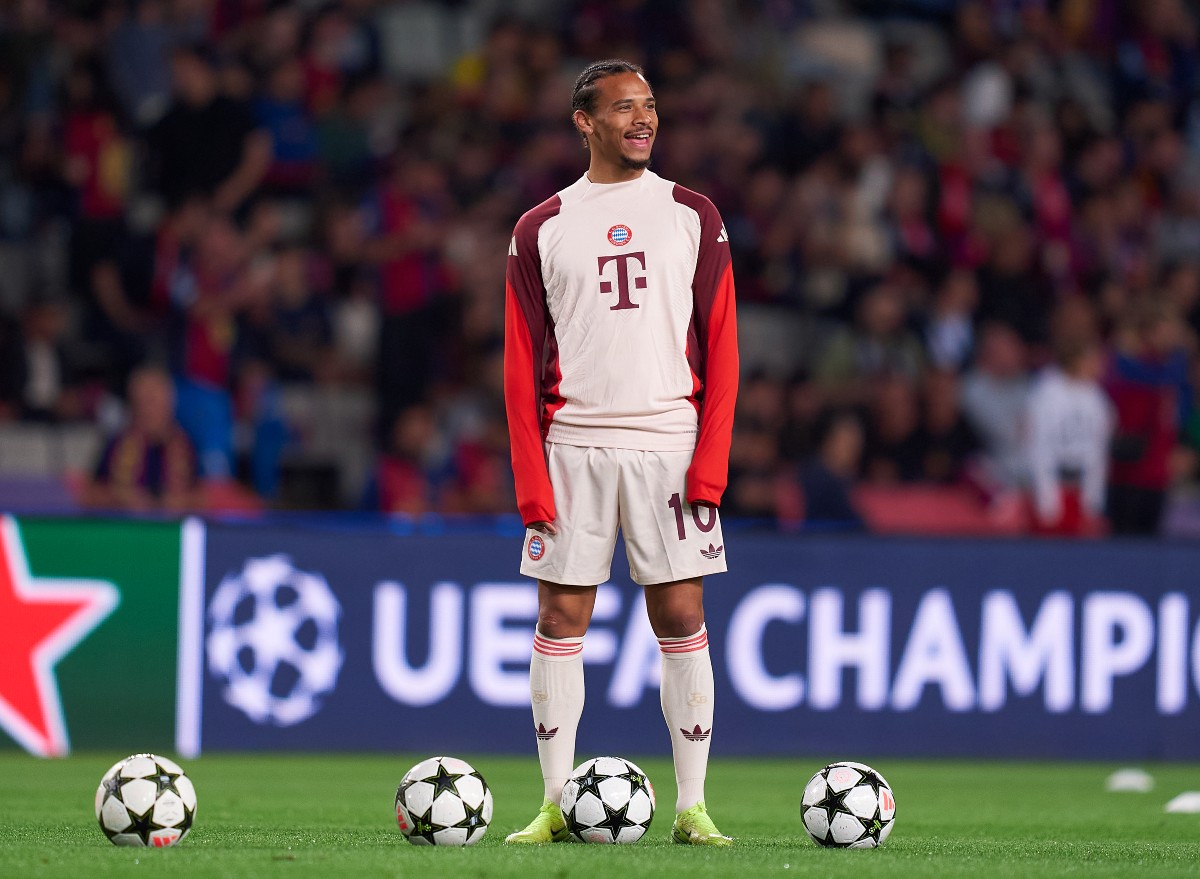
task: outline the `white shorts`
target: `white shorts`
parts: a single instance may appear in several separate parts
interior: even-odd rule
[[[688,506],[684,482],[693,454],[689,451],[655,452],[546,443],[547,460],[557,513],[555,536],[527,529],[523,546],[521,574],[561,585],[592,586],[608,582],[618,529],[623,533],[631,579],[641,585],[653,585],[727,571],[720,517],[716,508]]]

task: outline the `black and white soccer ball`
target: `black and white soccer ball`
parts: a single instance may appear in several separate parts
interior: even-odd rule
[[[812,776],[804,789],[801,810],[804,825],[810,837],[821,846],[844,848],[874,848],[884,843],[894,827],[896,803],[891,787],[879,772],[864,764],[853,762],[836,762],[825,767]]]
[[[280,554],[247,560],[240,572],[227,574],[220,582],[209,605],[208,668],[222,682],[222,697],[255,723],[286,727],[299,723],[319,711],[323,699],[335,689],[344,658],[337,632],[342,607],[322,574],[298,569],[288,556]]]
[[[650,825],[655,809],[655,795],[648,777],[636,764],[623,758],[603,756],[586,761],[575,769],[564,787],[560,804],[568,829],[574,838],[583,842],[627,844],[639,841]]]
[[[462,846],[473,845],[483,838],[492,819],[493,807],[492,793],[482,775],[467,762],[453,757],[439,756],[426,759],[412,767],[403,777],[398,787],[395,802],[396,819],[400,830],[411,843],[418,845]]]
[[[119,846],[153,847],[160,848],[177,844],[186,836],[192,827],[197,805],[196,793],[193,784],[178,764],[161,756],[145,753],[130,756],[113,765],[103,776],[95,795],[95,814],[102,830],[112,843]]]

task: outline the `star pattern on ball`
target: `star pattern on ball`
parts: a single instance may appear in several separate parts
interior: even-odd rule
[[[474,770],[469,773],[467,777],[472,777],[477,779],[480,783],[482,788],[485,793],[489,790],[488,785],[481,774],[478,770]]]
[[[850,815],[854,815],[845,805],[845,798],[853,787],[840,792],[835,792],[832,788],[828,788],[826,795],[818,805],[826,810],[827,820],[831,825],[835,817],[840,812]]]
[[[622,778],[628,781],[631,787],[631,797],[636,794],[639,790],[643,790],[649,793],[646,775],[640,772],[627,765],[626,771],[614,777]]]
[[[585,774],[577,777],[578,791],[577,796],[582,796],[585,792],[590,791],[602,800],[598,787],[599,783],[609,776],[602,775],[597,773],[594,762],[587,770]]]
[[[457,794],[457,781],[465,776],[461,773],[456,774],[448,771],[444,764],[439,763],[436,773],[421,780],[434,786],[433,798],[435,801],[441,793],[447,791],[453,794]]]
[[[605,811],[605,818],[593,826],[608,829],[614,841],[622,829],[632,825],[627,818],[628,803],[615,810],[602,800],[601,802]]]
[[[176,786],[176,782],[182,773],[172,773],[165,767],[157,763],[158,774],[153,778],[157,784],[159,795],[167,791],[173,792],[177,795],[182,796],[180,792]]]
[[[467,837],[468,842],[474,836],[477,830],[486,829],[487,825],[483,815],[484,804],[482,801],[477,807],[473,808],[463,800],[463,806],[466,816],[461,820],[452,826],[456,828],[467,829]]]
[[[432,821],[432,812],[433,808],[432,804],[422,815],[413,815],[413,830],[410,836],[425,839],[431,846],[436,844],[435,834],[448,828]]]
[[[106,797],[116,797],[123,802],[123,799],[119,797],[119,791],[122,781],[119,771],[112,776],[103,781]]]
[[[139,816],[127,807],[126,811],[132,823],[131,827],[127,828],[121,832],[125,834],[135,833],[141,840],[144,845],[150,845],[150,834],[153,829],[156,829],[151,817],[153,812],[152,808],[148,810],[144,815]]]

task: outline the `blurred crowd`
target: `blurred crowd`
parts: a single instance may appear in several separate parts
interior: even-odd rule
[[[724,217],[735,263],[744,369],[725,510],[728,516],[863,524],[860,489],[925,483],[968,488],[983,506],[1047,534],[1156,533],[1170,492],[1196,480],[1200,429],[1192,395],[1200,312],[1200,48],[1197,11],[1182,0],[905,0],[460,2],[149,0],[15,0],[0,11],[0,420],[95,421],[113,433],[87,493],[97,504],[156,503],[184,507],[204,480],[236,480],[270,504],[286,504],[288,456],[303,440],[279,399],[293,388],[370,396],[376,458],[357,496],[336,503],[396,512],[505,512],[514,509],[501,390],[502,287],[509,234],[521,213],[579,177],[587,164],[567,113],[573,77],[587,61],[616,56],[642,63],[656,92],[661,123],[653,170],[711,197]],[[146,397],[175,410],[175,425],[139,432],[136,414]],[[118,473],[140,490],[100,489]]]

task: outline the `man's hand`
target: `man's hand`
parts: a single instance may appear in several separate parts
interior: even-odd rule
[[[530,524],[528,527],[536,531],[552,536],[558,534],[557,529],[553,523],[548,521],[538,521]]]

